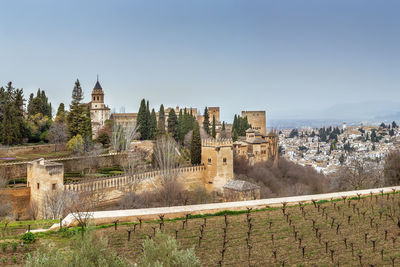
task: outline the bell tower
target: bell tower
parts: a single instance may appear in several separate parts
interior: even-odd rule
[[[91,109],[97,109],[104,108],[104,93],[97,76],[97,81],[94,87],[92,92]]]
[[[92,138],[96,138],[99,131],[105,124],[106,120],[110,119],[110,110],[104,103],[104,93],[97,76],[97,80],[95,85],[92,91],[91,97],[90,108],[90,112],[92,124]]]

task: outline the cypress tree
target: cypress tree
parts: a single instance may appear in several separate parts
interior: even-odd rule
[[[149,137],[150,139],[154,139],[156,137],[157,127],[157,122],[156,113],[153,107],[150,117],[150,128],[149,132],[150,136]]]
[[[29,97],[27,109],[28,115],[34,115],[34,95],[32,92]]]
[[[6,100],[6,92],[4,88],[5,87],[0,87],[0,137],[1,139],[2,125],[2,124],[4,116],[4,111]]]
[[[180,109],[178,117],[178,132],[179,140],[182,144],[183,143],[184,135],[185,134],[184,131],[184,120],[183,116],[182,109]]]
[[[84,138],[86,150],[88,151],[89,146],[91,141],[92,141],[92,127],[90,113],[90,108],[91,107],[87,106],[85,111],[85,115],[83,119],[83,122],[81,136]]]
[[[232,127],[232,134],[234,130],[238,131],[238,121],[237,116],[235,113]]]
[[[161,104],[159,111],[158,128],[157,126],[158,130],[158,133],[161,134],[165,134],[165,113],[163,104]]]
[[[232,138],[233,142],[236,142],[238,139],[238,134],[236,130],[237,129],[234,129],[232,134]]]
[[[225,131],[226,129],[225,122],[223,120],[222,127],[222,131]]]
[[[60,104],[57,110],[55,121],[58,122],[62,123],[65,122],[66,118],[66,115],[64,103],[60,103]]]
[[[9,82],[5,91],[4,92],[4,100],[3,113],[1,133],[2,140],[4,144],[9,145],[14,144],[21,143],[25,133],[24,132],[25,126],[24,128],[23,105],[24,100],[23,97],[23,93],[21,89],[16,89],[13,87],[11,82]]]
[[[208,133],[206,134],[210,134],[210,127],[209,116],[208,109],[206,106],[204,112],[204,117],[203,126],[204,130]]]
[[[168,132],[177,142],[179,137],[178,126],[178,120],[175,112],[173,108],[172,107],[169,113],[168,120]]]
[[[216,138],[216,125],[215,116],[213,116],[212,125],[212,137],[215,138]]]
[[[200,164],[201,162],[201,139],[199,126],[197,120],[194,124],[193,131],[191,139],[190,156],[191,154],[191,164]]]
[[[149,121],[146,103],[145,99],[142,99],[139,110],[137,119],[137,123],[138,131],[141,135],[141,140],[145,140],[148,139],[149,135]]]

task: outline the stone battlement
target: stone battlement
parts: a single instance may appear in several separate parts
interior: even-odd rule
[[[233,144],[233,143],[232,139],[202,139],[202,147],[213,147],[228,146],[232,146]]]

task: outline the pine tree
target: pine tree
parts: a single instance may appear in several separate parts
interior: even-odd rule
[[[76,80],[74,88],[72,92],[72,99],[70,107],[70,111],[68,114],[67,119],[68,129],[71,137],[75,136],[79,133],[82,137],[87,135],[88,131],[89,131],[87,122],[88,120],[87,116],[88,114],[84,104],[80,103],[83,99],[83,93],[80,84],[79,79]],[[90,121],[90,116],[89,119]]]
[[[149,139],[155,139],[157,131],[157,122],[156,113],[153,107],[150,117],[150,120]]]
[[[196,122],[194,124],[193,131],[191,139],[190,153],[191,157],[191,163],[195,165],[200,164],[201,162],[201,139],[199,125],[196,120]]]
[[[179,137],[178,126],[178,120],[175,112],[173,108],[171,108],[171,109],[168,116],[168,132],[177,142]]]
[[[165,134],[165,113],[163,104],[161,104],[159,111],[158,128],[157,126],[158,130],[158,134]]]
[[[212,125],[212,137],[215,138],[216,138],[216,125],[215,116],[213,116]]]
[[[210,125],[209,116],[208,109],[206,106],[204,112],[204,117],[203,126],[204,130],[208,133],[206,134],[210,134]]]
[[[142,99],[139,110],[137,120],[138,133],[139,132],[141,136],[141,140],[147,140],[149,136],[149,121],[146,103],[145,99]]]

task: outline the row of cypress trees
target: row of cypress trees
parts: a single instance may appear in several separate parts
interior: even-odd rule
[[[240,116],[235,114],[234,119],[232,126],[232,137],[233,141],[237,141],[239,135],[240,136],[245,136],[246,134],[246,130],[250,128],[251,128],[251,126],[248,122],[247,116],[243,117]]]
[[[160,107],[157,122],[157,116],[154,107],[150,113],[149,102],[142,98],[137,119],[137,127],[141,140],[155,140],[159,135],[168,134],[177,142],[184,145],[185,136],[191,131],[193,131],[191,137],[190,146],[191,164],[199,164],[201,161],[201,142],[200,129],[197,121],[191,109],[181,109],[178,116],[173,108],[169,110],[167,122],[167,127],[166,124],[166,119],[164,106],[162,103]]]

